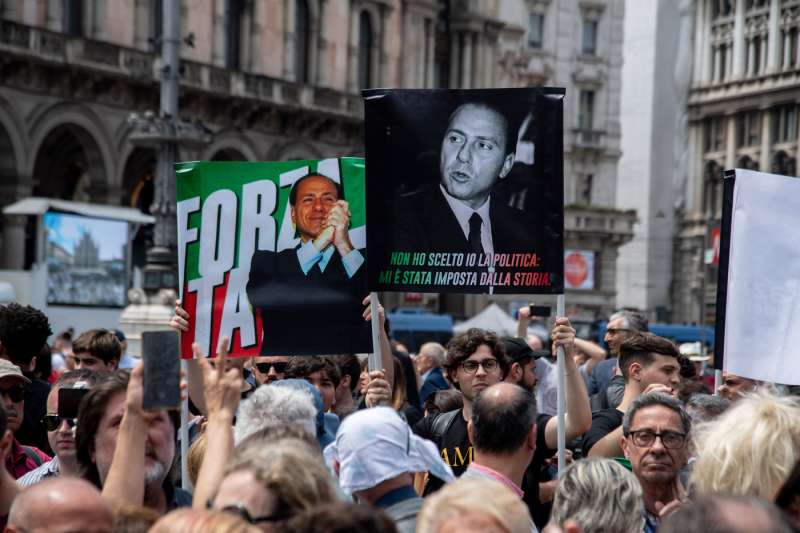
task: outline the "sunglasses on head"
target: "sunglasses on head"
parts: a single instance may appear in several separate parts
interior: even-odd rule
[[[19,385],[14,385],[7,388],[0,388],[0,396],[8,396],[12,402],[17,403],[21,402],[24,398],[24,394],[25,390],[23,386]]]
[[[274,367],[276,373],[280,374],[284,373],[288,365],[288,362],[276,362],[274,363],[256,363],[255,365],[259,372],[263,374],[268,374],[271,367]]]
[[[258,516],[252,516],[245,506],[238,504],[234,504],[225,506],[218,510],[225,513],[234,514],[250,524],[256,524],[266,522],[275,522],[285,520],[292,517],[292,513],[286,512],[281,512],[270,515]],[[212,500],[207,501],[207,509],[214,509],[214,504]]]
[[[45,428],[49,432],[57,430],[61,425],[62,421],[66,421],[70,428],[75,426],[75,419],[72,418],[62,417],[58,415],[46,415],[42,418],[42,422]]]

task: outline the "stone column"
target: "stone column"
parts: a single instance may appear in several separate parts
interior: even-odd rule
[[[328,24],[326,20],[326,0],[319,0],[318,29],[317,63],[316,66],[316,84],[319,86],[326,86],[328,82],[328,76],[327,72],[328,68],[328,48],[327,33]]]
[[[431,19],[425,19],[425,27],[429,29],[426,36],[425,61],[425,73],[424,86],[428,88],[433,88],[434,84],[434,64],[435,46],[436,18]]]
[[[686,200],[685,209],[687,213],[700,212],[702,207],[703,165],[703,122],[689,122],[689,151],[691,155],[689,161],[690,174],[686,186]],[[678,196],[682,193],[678,191]]]
[[[769,109],[765,108],[761,110],[761,124],[762,128],[761,137],[760,155],[759,160],[759,170],[763,172],[771,172],[770,164],[771,156],[770,149],[772,142],[771,143],[772,123],[772,114]]]
[[[461,45],[461,33],[451,32],[450,39],[450,43],[451,47],[450,52],[450,82],[449,84],[450,88],[459,88],[460,76],[459,78],[460,71]]]
[[[704,38],[705,38],[704,2],[695,2],[695,17],[694,40],[695,46],[693,64],[693,79],[695,83],[705,81],[702,74],[702,59],[705,46]]]
[[[710,2],[701,2],[704,7],[704,28],[703,35],[704,35],[702,55],[703,60],[702,69],[702,80],[706,82],[712,81],[713,72],[712,71],[712,59],[713,55],[712,36],[711,25],[710,6]]]
[[[789,66],[790,56],[790,34],[787,32],[783,32],[783,54],[781,62],[781,68],[786,70]]]
[[[472,44],[473,36],[471,32],[463,32],[463,45],[461,75],[461,88],[472,88],[472,78],[473,48]]]
[[[63,0],[47,0],[46,26],[48,30],[59,32],[63,31]]]
[[[389,56],[390,43],[389,42],[388,20],[390,13],[390,9],[381,3],[380,7],[379,20],[378,50],[373,64],[377,67],[373,71],[377,73],[376,86],[393,86],[398,83],[390,81],[389,68],[390,65]]]
[[[25,242],[26,216],[21,216],[5,215],[3,222],[3,249],[7,253],[0,264],[0,268],[11,270],[21,270],[24,268],[25,252]]]
[[[348,15],[350,28],[347,49],[347,63],[348,67],[347,74],[347,87],[349,92],[359,92],[358,81],[358,47],[359,25],[359,19],[353,5],[352,1]]]
[[[763,37],[761,42],[762,44],[760,51],[759,71],[755,73],[757,75],[768,72],[769,69],[767,64],[768,56],[768,49],[771,48],[772,43],[771,42],[772,37],[770,36],[768,41],[765,43]]]
[[[773,72],[779,69],[780,58],[779,49],[781,43],[780,14],[781,8],[779,0],[771,0],[770,7],[768,25],[768,49],[767,60],[765,72]]]
[[[755,61],[755,48],[753,39],[748,39],[746,47],[747,47],[747,61],[746,76],[749,77],[753,76],[755,73],[755,67],[754,69]]]
[[[734,21],[733,42],[733,78],[740,78],[744,73],[744,50],[745,40],[744,36],[745,24],[745,4],[744,0],[736,0]]]
[[[295,5],[293,1],[284,2],[284,18],[283,16],[284,29],[283,77],[289,80],[294,80],[295,76],[295,14],[294,9]]]
[[[226,41],[225,28],[225,0],[215,0],[213,4],[212,39],[212,63],[216,66],[223,66],[225,63]]]
[[[736,140],[736,116],[732,114],[726,117],[727,124],[726,125],[726,153],[724,167],[728,169],[734,168],[735,164]]]
[[[713,49],[713,65],[714,69],[713,76],[713,81],[717,82],[721,81],[721,76],[722,72],[721,65],[721,59],[720,46],[715,46]]]
[[[734,60],[732,52],[732,48],[729,44],[727,48],[726,59],[727,64],[725,71],[725,80],[733,78],[732,74],[733,70],[733,62]]]

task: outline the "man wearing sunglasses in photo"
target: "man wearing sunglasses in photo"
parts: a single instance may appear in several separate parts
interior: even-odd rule
[[[75,419],[59,416],[59,390],[64,389],[83,389],[88,391],[98,381],[98,374],[88,369],[79,369],[64,373],[54,385],[47,399],[47,411],[41,422],[47,432],[48,441],[55,455],[52,459],[18,479],[18,483],[23,487],[28,487],[49,478],[61,476],[79,477],[80,473],[76,457],[75,442]]]
[[[0,359],[0,390],[7,417],[7,428],[13,435],[20,429],[24,416],[24,404],[25,386],[31,381],[23,375],[19,367],[4,359]],[[36,447],[21,445],[15,437],[12,443],[10,452],[6,457],[6,469],[16,480],[51,459],[51,457]]]
[[[269,384],[284,379],[284,374],[289,361],[289,356],[261,356],[252,358],[252,373],[258,385]]]

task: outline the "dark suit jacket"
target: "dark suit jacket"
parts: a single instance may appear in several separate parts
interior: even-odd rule
[[[352,279],[348,277],[338,252],[334,252],[323,273],[315,264],[307,275],[302,272],[296,254],[296,249],[289,249],[281,252],[259,251],[253,254],[246,291],[252,307],[261,314],[264,335],[261,351],[261,355],[302,355],[367,352],[372,351],[370,326],[362,317],[363,308],[361,301],[368,294],[365,275],[365,265],[361,266]]]
[[[454,214],[438,185],[424,189],[401,197],[397,203],[395,238],[393,249],[398,251],[453,252],[469,253],[473,251]],[[492,242],[495,253],[526,252],[536,252],[539,244],[534,233],[535,221],[532,215],[504,204],[496,195],[491,195],[489,212],[492,229]]]
[[[439,390],[445,390],[450,388],[449,384],[445,379],[441,368],[437,367],[432,370],[424,382],[419,392],[420,400],[423,404],[429,395]]]
[[[391,250],[413,252],[474,253],[438,184],[398,198],[395,204],[396,212],[394,216],[395,226]],[[496,195],[492,195],[489,209],[494,253],[541,253],[541,246],[536,232],[537,224],[530,212],[516,209],[507,205]],[[481,285],[480,275],[488,270],[484,267],[431,267],[425,269],[431,271],[475,271],[479,277],[478,286],[461,286],[461,292],[487,292],[488,284]],[[513,286],[494,285],[494,293],[518,293],[520,288]],[[408,285],[407,290],[422,290]],[[520,268],[506,269],[512,271],[525,270]],[[498,267],[497,272],[501,273],[504,269]]]

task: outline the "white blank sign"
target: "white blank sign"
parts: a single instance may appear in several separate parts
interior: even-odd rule
[[[730,240],[724,347],[724,369],[730,373],[754,379],[793,385],[800,384],[800,179],[737,169],[735,173],[735,182]]]

